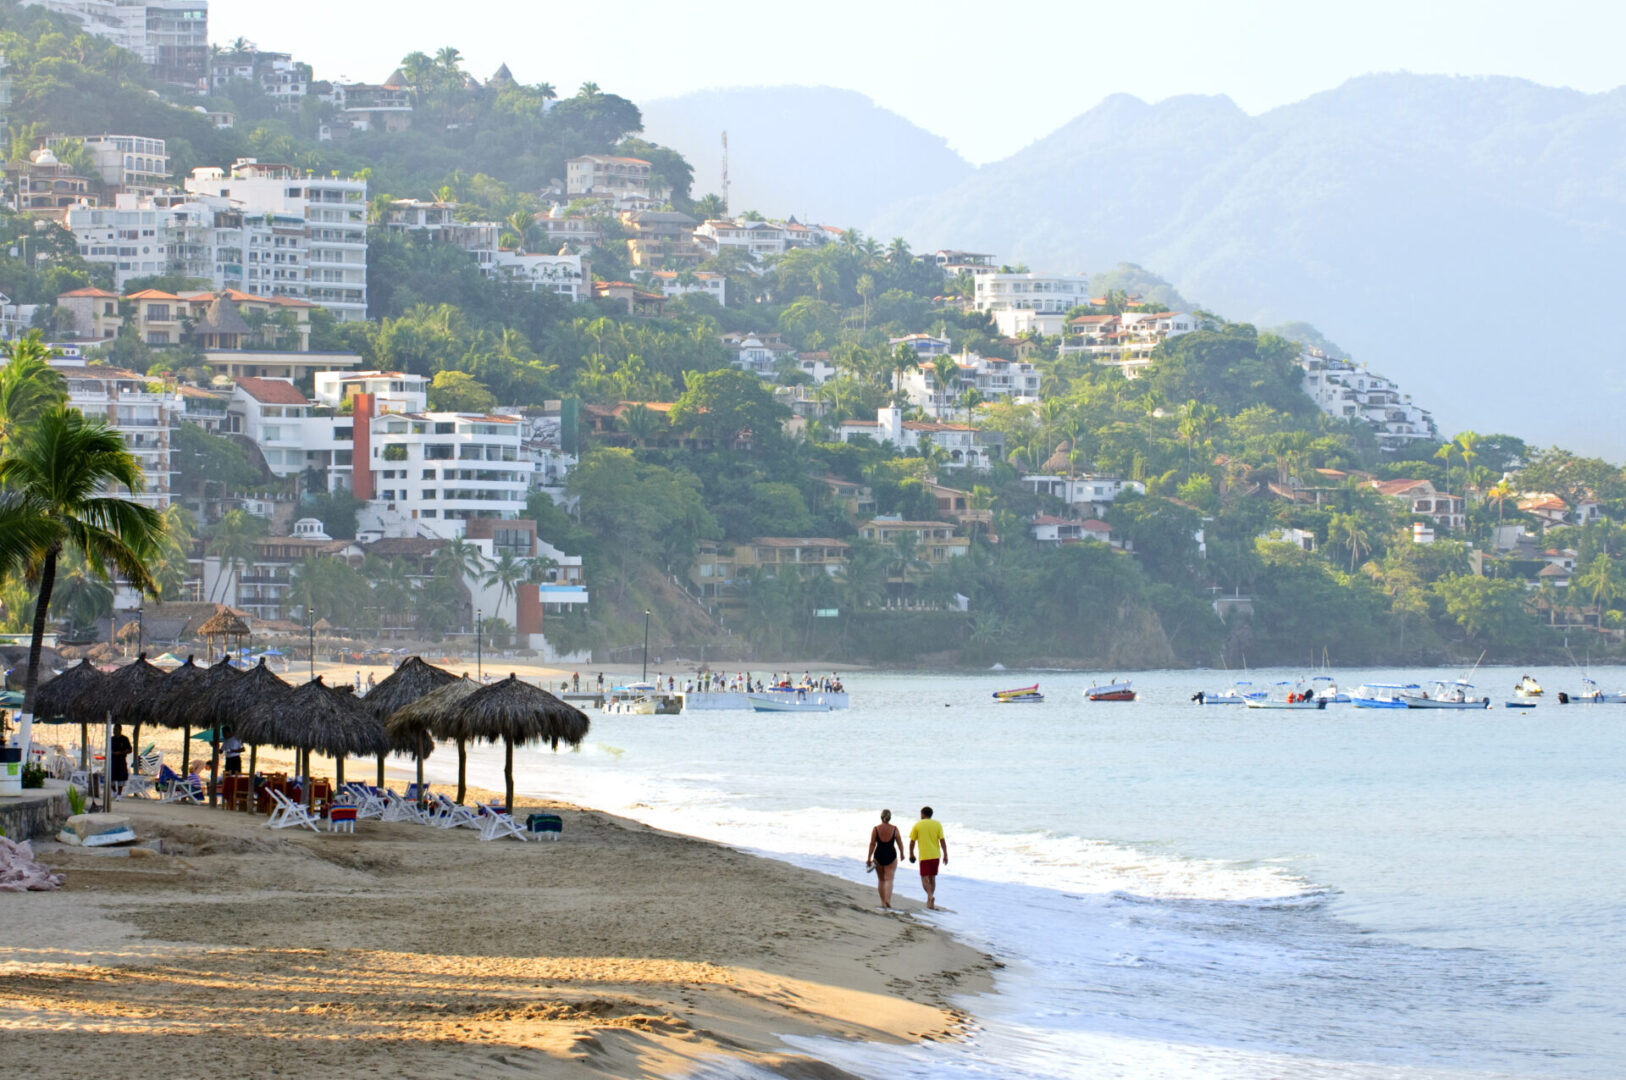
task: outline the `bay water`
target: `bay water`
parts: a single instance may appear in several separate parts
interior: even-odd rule
[[[945,824],[951,859],[939,886],[946,912],[918,914],[1002,961],[996,992],[960,1002],[978,1021],[964,1042],[894,1047],[799,1039],[798,1048],[867,1077],[1428,1077],[1613,1078],[1626,1074],[1626,705],[1558,705],[1555,691],[1581,689],[1579,670],[1533,670],[1548,694],[1535,709],[1505,709],[1521,671],[1498,668],[1473,673],[1491,711],[1358,710],[1346,704],[1308,713],[1194,705],[1192,693],[1226,689],[1235,673],[1138,672],[1135,703],[1086,703],[1087,674],[1038,672],[845,675],[853,708],[826,714],[691,713],[675,717],[592,715],[593,730],[580,752],[520,749],[515,760],[519,791],[562,798],[870,884],[862,863],[870,828],[886,806],[906,832],[923,803]],[[1339,685],[1456,678],[1461,672],[1332,670]],[[501,748],[471,750],[471,782],[501,790]],[[995,704],[992,691],[1038,681],[1048,701],[1037,705]],[[1593,669],[1604,689],[1626,688],[1626,669]],[[900,894],[921,897],[918,877],[907,864],[898,873]],[[1253,671],[1255,688],[1314,672]],[[434,778],[451,779],[448,753],[429,761]],[[736,1066],[718,1065],[713,1077],[748,1076]]]

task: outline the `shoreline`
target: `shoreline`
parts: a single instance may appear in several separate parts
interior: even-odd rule
[[[779,1036],[823,1036],[891,1043],[956,1038],[972,1020],[952,1000],[992,990],[991,959],[923,921],[878,912],[873,888],[587,808],[517,795],[515,808],[550,808],[566,818],[561,842],[480,842],[471,831],[368,821],[353,835],[265,829],[262,816],[136,800],[118,802],[143,837],[158,836],[167,853],[122,857],[43,845],[42,859],[67,876],[62,892],[15,896],[9,910],[13,944],[0,962],[0,1029],[27,1035],[34,1068],[59,1072],[92,1053],[111,1066],[156,1064],[189,1075],[205,1064],[253,1076],[277,1066],[300,1074],[331,1066],[356,1076],[676,1076],[711,1058],[733,1058],[781,1075],[841,1078],[850,1074],[791,1049]],[[372,774],[367,762],[351,760],[350,775]],[[266,766],[289,760],[273,750],[260,756]],[[392,783],[412,775],[391,759]],[[95,1039],[115,1031],[141,1039]],[[470,801],[493,794],[470,786]]]

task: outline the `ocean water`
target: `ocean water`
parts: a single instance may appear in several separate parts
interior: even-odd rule
[[[597,716],[580,752],[518,751],[517,786],[523,791],[562,797],[867,883],[862,861],[870,827],[888,806],[905,832],[923,803],[945,824],[952,857],[938,892],[949,912],[921,915],[1004,962],[995,993],[962,1002],[978,1021],[967,1041],[899,1048],[803,1039],[798,1048],[869,1078],[1467,1077],[1616,1078],[1626,1073],[1626,706],[1558,706],[1555,691],[1580,688],[1580,671],[1535,669],[1549,697],[1527,712],[1502,709],[1520,670],[1479,670],[1473,680],[1498,706],[1487,712],[1359,710],[1340,704],[1316,713],[1193,706],[1190,694],[1229,685],[1225,672],[1150,672],[1135,677],[1142,699],[1125,705],[1083,701],[1090,677],[1069,673],[865,674],[848,677],[854,708],[830,714],[701,713],[676,717]],[[1460,672],[1334,670],[1338,682],[1430,680]],[[1038,681],[1049,700],[1041,705],[995,705],[991,691]],[[501,748],[471,753],[474,782],[501,788]],[[1605,690],[1626,687],[1626,668],[1592,671]],[[898,875],[900,894],[923,895],[907,864]],[[1255,685],[1301,672],[1253,671]],[[449,755],[436,755],[429,771],[445,778]],[[749,1076],[720,1064],[714,1077]]]

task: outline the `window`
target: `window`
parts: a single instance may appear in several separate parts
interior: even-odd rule
[[[424,447],[424,459],[429,460],[451,460],[454,456],[454,446],[447,444],[431,444]]]

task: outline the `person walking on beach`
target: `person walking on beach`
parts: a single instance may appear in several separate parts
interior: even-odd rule
[[[114,734],[111,740],[111,759],[108,763],[110,780],[115,798],[121,799],[129,776],[128,759],[134,748],[130,740],[124,733],[122,725],[115,725]]]
[[[947,844],[941,824],[933,818],[933,808],[926,806],[921,809],[921,819],[912,827],[909,839],[909,856],[911,864],[916,862],[917,842],[919,849],[919,870],[929,909],[935,909],[935,888],[940,864],[945,866],[948,861]]]
[[[884,808],[881,812],[881,823],[873,828],[866,857],[866,865],[876,873],[878,891],[882,907],[890,910],[896,870],[901,852],[902,837],[897,827],[891,824],[891,811]]]

